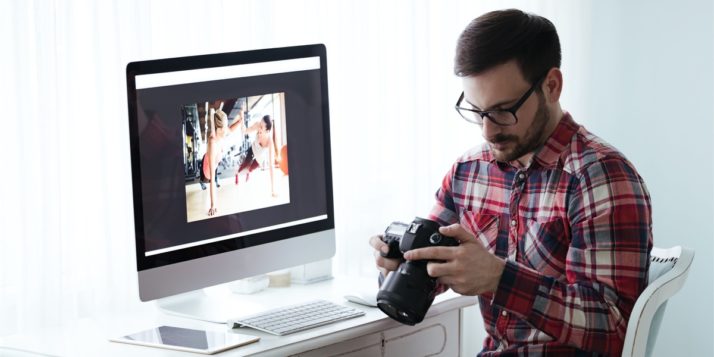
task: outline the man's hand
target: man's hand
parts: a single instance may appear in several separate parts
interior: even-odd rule
[[[389,259],[381,256],[379,252],[383,252],[385,255],[389,250],[388,245],[382,241],[382,236],[380,235],[370,237],[369,243],[374,249],[374,255],[376,264],[379,271],[386,277],[389,271],[395,271],[398,267],[401,262],[396,259]]]
[[[463,295],[478,295],[488,292],[495,292],[505,265],[505,261],[488,252],[474,236],[459,224],[454,224],[449,226],[443,227],[439,230],[442,235],[452,237],[459,241],[460,245],[456,247],[431,247],[411,250],[404,254],[407,260],[433,260],[427,264],[427,271],[430,276],[438,279],[440,283],[447,285],[454,291]]]

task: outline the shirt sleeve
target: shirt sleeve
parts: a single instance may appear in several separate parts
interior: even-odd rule
[[[588,166],[576,183],[569,201],[568,216],[570,225],[571,243],[567,254],[566,281],[557,280],[513,261],[507,261],[498,287],[493,297],[493,304],[511,312],[552,337],[559,343],[584,350],[611,355],[621,355],[629,316],[637,298],[647,285],[650,251],[652,246],[651,207],[649,194],[641,178],[626,160],[618,158],[606,158]]]
[[[446,174],[443,179],[440,187],[435,194],[435,203],[428,215],[428,219],[438,222],[441,226],[455,224],[460,220],[455,206],[452,187],[455,174],[458,168],[458,163],[457,161]]]

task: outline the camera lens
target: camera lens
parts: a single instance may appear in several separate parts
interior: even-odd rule
[[[389,316],[396,320],[403,321],[411,321],[415,319],[407,312],[402,310],[387,301],[383,301],[378,304],[379,308]]]
[[[398,271],[389,274],[384,281],[380,290],[377,295],[377,305],[385,314],[398,321],[408,325],[413,325],[422,321],[435,296],[436,280],[427,275],[426,268],[427,261],[411,261],[400,264]]]

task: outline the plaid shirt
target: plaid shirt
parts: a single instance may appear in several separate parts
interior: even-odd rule
[[[630,162],[614,148],[579,125],[566,113],[542,148],[537,151],[528,167],[518,168],[495,160],[487,145],[464,154],[445,176],[429,218],[444,224],[461,223],[492,253],[506,260],[506,266],[496,292],[478,296],[487,334],[481,355],[620,355],[630,313],[637,298],[647,285],[649,258],[652,242],[650,197],[643,181]]]

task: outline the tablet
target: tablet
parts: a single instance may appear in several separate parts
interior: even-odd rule
[[[162,348],[206,354],[212,354],[248,344],[258,341],[260,337],[233,333],[228,331],[219,331],[199,330],[168,326],[160,326],[155,328],[116,338],[111,338],[110,341]]]

